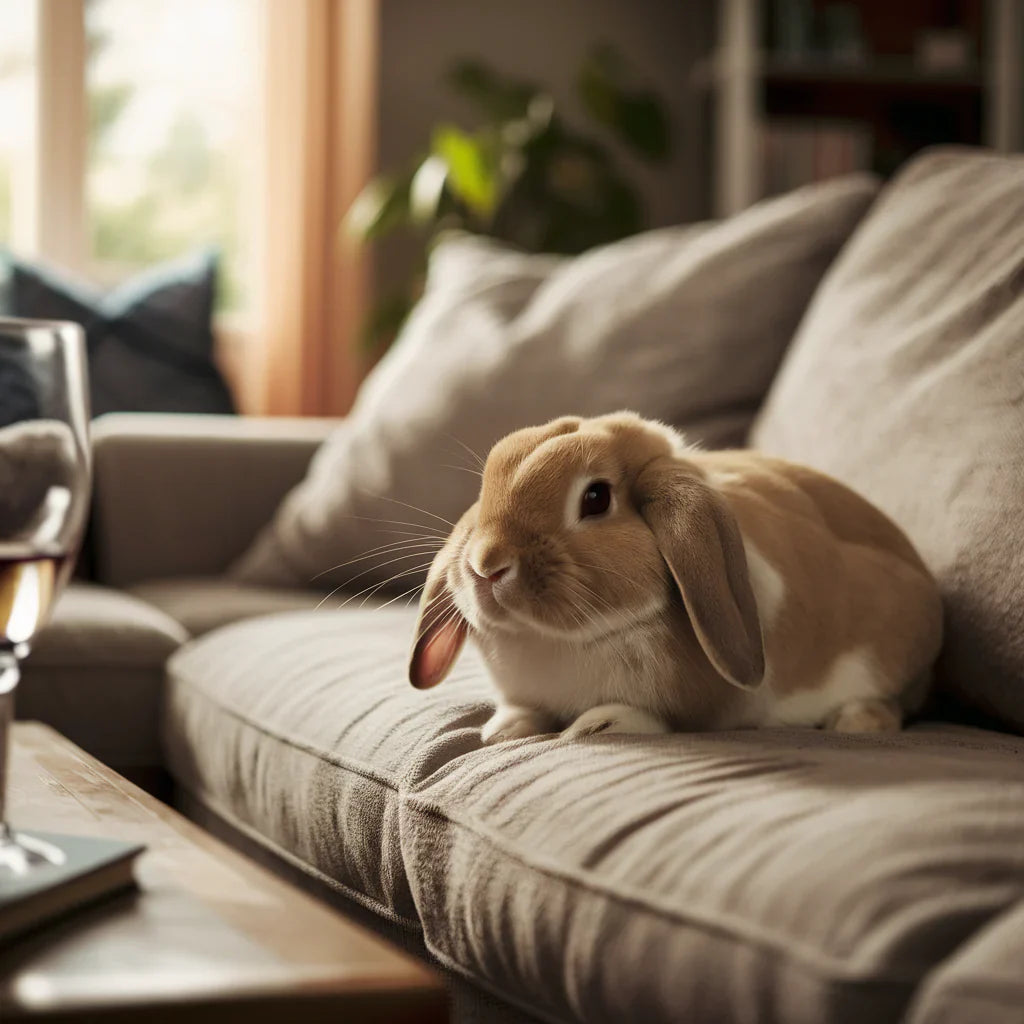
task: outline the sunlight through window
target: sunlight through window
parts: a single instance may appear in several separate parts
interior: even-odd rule
[[[253,146],[258,95],[258,3],[245,0],[88,0],[86,11],[86,69],[89,128],[86,191],[86,217],[89,254],[94,275],[110,284],[137,270],[205,244],[216,245],[222,252],[220,309],[233,311],[245,308],[253,219],[248,213],[255,183]]]

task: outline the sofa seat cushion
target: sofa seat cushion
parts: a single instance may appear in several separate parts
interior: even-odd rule
[[[916,996],[912,1012],[908,1016],[908,1024],[1018,1024],[1024,1017],[1024,904],[1019,904],[989,925],[929,977]]]
[[[678,735],[656,738],[600,737],[577,743],[530,741],[467,755],[415,786],[402,800],[402,848],[428,946],[446,963],[511,991],[526,988],[558,1015],[580,1020],[852,1022],[898,1020],[920,979],[980,926],[1024,894],[1024,744],[957,727],[931,726],[893,737],[846,737],[820,732],[779,731]]]
[[[921,979],[995,917],[1024,897],[1024,739],[956,726],[922,725],[896,736],[849,736],[794,730],[560,740],[542,737],[484,749],[478,733],[489,712],[487,683],[472,652],[441,687],[423,694],[408,688],[404,666],[413,613],[392,608],[356,613],[296,613],[237,624],[192,642],[172,658],[166,724],[171,763],[180,781],[206,805],[393,920],[421,927],[427,947],[449,967],[552,1018],[594,1021],[894,1021],[900,1019]]]
[[[44,721],[105,763],[121,770],[138,767],[152,768],[162,764],[158,724],[165,661],[189,637],[185,629],[165,613],[128,594],[92,584],[76,583],[69,586],[56,604],[51,622],[40,634],[26,664],[16,703],[18,717]]]
[[[260,586],[235,582],[224,578],[172,578],[141,583],[128,588],[132,594],[168,615],[184,626],[192,636],[198,636],[218,627],[244,619],[280,612],[313,609],[324,600],[326,594],[311,590]]]

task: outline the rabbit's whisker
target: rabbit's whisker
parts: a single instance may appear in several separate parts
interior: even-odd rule
[[[355,599],[364,597],[359,607],[363,607],[368,599],[373,596],[376,592],[392,583],[409,575],[420,572],[429,567],[430,563],[429,562],[416,566],[410,567],[395,573],[384,580],[370,585],[346,598],[338,608],[339,612]]]
[[[593,642],[581,635],[572,642],[577,649],[579,656],[585,661],[592,661],[595,656],[595,646]],[[577,612],[577,617],[582,634],[592,619],[586,616],[601,618],[600,614],[588,602],[584,594],[578,595],[583,604],[583,610],[586,614]],[[607,637],[602,639],[610,647],[612,654],[625,664],[627,664],[624,654],[619,650],[614,638]]]
[[[422,588],[419,584],[402,593],[390,599],[378,607],[382,609],[387,607],[396,601],[414,594]]]
[[[432,619],[428,622],[424,622],[416,638],[417,641],[423,637],[430,630],[443,628],[449,622],[462,614],[456,605],[452,604],[452,606],[442,605],[440,609],[435,612]]]
[[[363,493],[374,498],[396,504],[409,509],[428,516],[443,523],[453,529],[456,524],[445,518],[420,507],[394,498],[380,495],[374,495],[364,491]]]
[[[322,571],[312,578],[311,583],[328,573],[333,572],[359,562],[386,554],[412,548],[424,548],[428,546],[428,541],[403,540],[405,541],[393,541],[372,549],[361,555]],[[431,547],[434,542],[429,542]]]
[[[629,660],[624,644],[617,635],[609,616],[601,611],[594,602],[599,601],[603,602],[611,612],[619,611],[613,605],[595,592],[581,580],[570,578],[570,583],[579,588],[575,591],[583,602],[585,609],[606,627],[607,631],[600,638],[601,642],[605,643],[619,659],[622,663],[628,674],[634,672],[635,668]]]
[[[368,574],[386,566],[405,560],[412,558],[421,558],[429,552],[416,548],[405,552],[394,557],[370,566],[346,580],[342,587],[347,587]],[[429,566],[430,562],[425,563]]]
[[[453,434],[446,432],[448,437],[454,441],[475,460],[479,467],[483,469],[486,461],[472,448]]]
[[[469,473],[477,477],[482,479],[483,474],[481,470],[468,467],[449,464],[441,464],[440,468],[445,468]]]
[[[382,583],[371,585],[350,596],[339,606],[338,610],[345,607],[351,600],[364,594],[374,586],[385,586],[398,577],[399,573],[383,581]],[[344,589],[351,582],[338,586],[323,598],[316,607],[319,609],[331,598]],[[430,562],[418,567],[414,567],[412,571],[418,571],[429,566]]]
[[[382,524],[394,525],[410,527],[431,533],[444,540],[447,539],[448,534],[438,528],[425,524],[421,523],[388,519],[377,517],[353,515],[348,514],[338,517],[342,518]]]
[[[575,562],[576,566],[595,570],[601,573],[606,573],[615,575],[634,584],[639,582],[636,576],[631,576],[625,573],[613,569],[607,566],[602,566],[580,562]]]

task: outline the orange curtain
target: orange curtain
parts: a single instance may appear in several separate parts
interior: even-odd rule
[[[340,229],[345,212],[375,168],[378,0],[265,0],[265,131],[263,140],[262,243],[258,264],[260,319],[253,355],[243,370],[243,404],[250,411],[274,415],[337,416],[348,411],[360,378],[359,335],[369,294],[369,258]]]

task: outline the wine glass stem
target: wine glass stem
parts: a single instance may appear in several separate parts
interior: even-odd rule
[[[11,651],[0,650],[0,844],[11,837],[5,815],[9,753],[10,726],[14,716],[14,693],[20,677],[18,659]]]

